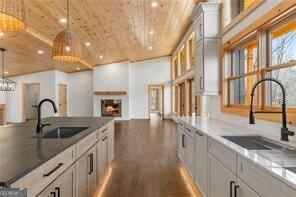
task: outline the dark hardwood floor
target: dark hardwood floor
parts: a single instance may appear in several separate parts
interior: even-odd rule
[[[165,120],[153,119],[151,120],[136,120],[117,122],[115,126],[115,157],[111,166],[96,193],[95,196],[114,197],[182,197],[201,196],[198,190],[194,185],[192,181],[188,176],[177,157],[177,126],[172,120]]]

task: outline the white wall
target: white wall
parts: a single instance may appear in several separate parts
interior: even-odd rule
[[[85,72],[80,72],[69,74],[68,75],[68,116],[93,116],[93,72],[91,71],[83,71]]]
[[[136,62],[131,64],[131,83],[130,106],[131,104],[130,118],[137,119],[145,119],[149,118],[149,104],[148,85],[165,85],[164,92],[164,116],[168,116],[171,112],[171,83],[170,85],[171,74],[170,57],[165,57],[151,60]]]
[[[17,86],[15,90],[15,91],[6,93],[6,118],[7,122],[21,122],[22,120],[22,93],[23,95],[22,88],[22,84],[25,83],[40,83],[40,99],[49,98],[54,100],[56,99],[55,88],[55,71],[47,71],[45,72],[35,73],[27,75],[23,75],[11,78],[13,80],[17,82]],[[49,103],[45,103],[42,110],[42,117],[55,116],[54,112],[50,104]]]
[[[127,91],[127,95],[121,96],[99,96],[93,95],[93,110],[94,116],[101,116],[101,99],[109,99],[113,98],[118,99],[122,99],[122,119],[129,119],[129,93],[130,95],[129,89],[130,83],[129,85],[130,77],[129,79],[130,67],[130,62],[120,62],[101,66],[95,67],[93,71],[93,91],[117,90],[122,91]]]

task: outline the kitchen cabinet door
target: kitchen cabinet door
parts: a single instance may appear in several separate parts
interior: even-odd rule
[[[184,147],[185,139],[185,134],[183,130],[183,127],[179,126],[178,127],[178,155],[180,160],[184,163],[185,161],[185,145]]]
[[[187,170],[191,176],[192,177],[194,177],[194,164],[195,156],[194,151],[195,153],[194,146],[194,140],[191,136],[187,135],[186,134],[185,147],[186,151],[185,160],[185,165],[187,169]]]
[[[108,165],[110,165],[114,157],[114,142],[115,138],[114,133],[114,124],[110,124],[108,134],[107,133],[108,137]]]
[[[98,161],[97,181],[99,183],[101,179],[104,175],[108,164],[108,138],[107,136],[103,136],[99,141],[98,148],[98,157],[97,161]]]
[[[233,196],[242,197],[261,197],[245,183],[238,178],[237,177],[236,185],[234,187],[234,192],[238,193],[237,194]]]
[[[59,177],[44,190],[37,196],[41,197],[71,197],[75,196],[75,167],[73,164],[73,166],[69,168]]]
[[[236,178],[236,176],[221,163],[217,160],[216,161],[215,157],[210,154],[208,154],[208,163],[209,167],[208,172],[208,179],[209,177],[208,184],[209,182],[208,189],[208,196],[211,197],[227,197],[234,196],[234,189]]]
[[[208,162],[207,164],[208,159],[207,158],[207,136],[196,130],[195,139],[195,181],[199,187],[205,195],[206,197],[207,191],[207,168]]]
[[[97,144],[95,144],[91,149],[80,157],[76,162],[76,197],[81,197],[92,196],[96,188],[97,183],[96,178],[96,163],[97,157],[96,152],[97,154],[96,148],[97,150]]]
[[[202,40],[201,42],[197,44],[196,49],[196,60],[195,77],[195,94],[200,95],[202,95],[203,91],[203,77],[204,59],[204,43]]]
[[[97,188],[97,166],[96,168],[97,160],[97,144],[91,148],[87,153],[88,159],[88,196],[92,197]]]

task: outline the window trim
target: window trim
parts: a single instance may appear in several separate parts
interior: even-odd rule
[[[240,78],[245,76],[257,74],[257,79],[264,78],[269,71],[275,70],[296,66],[296,60],[289,61],[289,62],[277,65],[272,66],[269,59],[271,58],[270,47],[271,31],[287,23],[295,18],[296,13],[281,19],[271,25],[260,30],[255,33],[258,44],[258,70],[234,76],[225,77],[225,68],[230,65],[225,65],[230,62],[223,60],[222,79],[222,85],[221,110],[224,113],[226,113],[243,116],[249,116],[249,105],[244,105],[230,104],[230,83],[230,79]],[[266,90],[264,84],[258,85],[257,94],[257,105],[253,105],[255,109],[260,110],[277,111],[281,109],[281,107],[277,107],[266,105]],[[229,47],[224,49],[222,53],[222,58],[225,59],[224,57],[231,54],[233,49],[238,48],[244,45],[252,40],[253,35],[248,35],[240,40],[236,43]],[[282,118],[278,115],[274,114],[256,114],[256,118],[269,121],[280,122]],[[288,122],[291,124],[296,125],[296,108],[287,108],[287,112]],[[231,58],[231,63],[232,65],[232,56]]]
[[[266,0],[256,0],[242,12],[240,14],[230,21],[230,23],[225,26],[224,27],[224,23],[223,25],[222,30],[222,35],[226,34],[229,31],[240,22],[246,17],[260,5]],[[223,4],[225,4],[225,0],[223,0]],[[225,9],[223,9],[223,12],[225,12]]]

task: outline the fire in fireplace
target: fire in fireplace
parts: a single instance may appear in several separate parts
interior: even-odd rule
[[[101,116],[104,117],[121,117],[122,113],[122,106],[121,99],[108,99],[104,100],[101,100]]]

